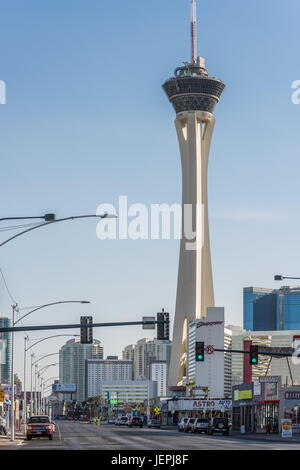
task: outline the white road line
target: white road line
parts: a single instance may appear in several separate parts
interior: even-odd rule
[[[63,440],[61,438],[61,432],[58,424],[56,424],[57,428],[58,428],[59,436],[59,441]]]

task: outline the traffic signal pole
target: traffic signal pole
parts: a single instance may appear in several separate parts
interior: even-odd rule
[[[138,325],[149,325],[162,324],[169,323],[169,320],[153,320],[149,321],[124,322],[100,323],[84,323],[56,325],[23,326],[21,327],[0,327],[0,333],[14,332],[35,331],[49,330],[68,329],[92,328],[105,327],[129,326]]]

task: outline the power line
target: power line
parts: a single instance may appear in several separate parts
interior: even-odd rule
[[[14,304],[17,304],[16,300],[14,298],[11,293],[9,289],[3,272],[1,267],[0,266],[0,270],[1,276],[2,278],[7,292],[10,298]]]

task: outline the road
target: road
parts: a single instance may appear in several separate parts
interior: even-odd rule
[[[300,444],[289,443],[256,441],[232,436],[209,436],[202,434],[179,433],[176,429],[171,428],[161,429],[135,428],[121,427],[105,424],[98,426],[92,424],[68,421],[56,421],[56,432],[52,441],[45,438],[37,439],[30,441],[26,441],[21,445],[15,447],[16,450],[58,450],[123,450],[233,450],[295,450],[300,448]]]

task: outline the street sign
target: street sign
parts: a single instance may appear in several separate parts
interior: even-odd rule
[[[271,355],[271,357],[273,353],[275,358],[276,356],[276,354],[283,354],[292,355],[294,351],[294,348],[290,347],[271,347],[258,345],[258,354],[266,353]]]
[[[209,354],[213,354],[214,352],[214,347],[211,345],[207,345],[205,349],[206,353]]]
[[[143,324],[142,329],[155,329],[156,327],[155,323],[151,324]],[[144,316],[146,317],[142,317],[142,321],[144,322],[145,321],[153,321],[153,322],[155,321],[155,317],[153,316]]]
[[[155,415],[159,415],[160,409],[160,408],[156,406],[154,409]]]
[[[0,402],[4,402],[5,396],[5,391],[4,389],[0,389]]]

